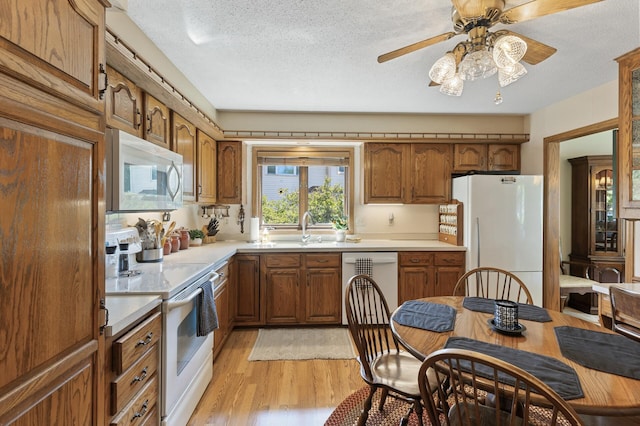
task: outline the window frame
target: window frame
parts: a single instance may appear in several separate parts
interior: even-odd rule
[[[348,218],[348,229],[353,230],[355,179],[355,165],[354,147],[309,147],[275,146],[261,146],[257,145],[252,148],[252,173],[253,177],[252,192],[252,209],[254,216],[259,218],[262,227],[262,205],[261,201],[263,172],[262,167],[263,158],[275,158],[282,159],[291,164],[298,166],[298,181],[304,181],[308,186],[308,166],[320,165],[321,159],[336,158],[341,158],[343,163],[339,165],[346,166],[345,177],[345,211]],[[301,230],[301,218],[305,211],[308,200],[306,191],[300,191],[298,223],[291,225],[268,225],[276,231],[284,232],[295,230]],[[326,224],[309,224],[306,229],[313,229],[320,232],[331,230],[331,226]]]

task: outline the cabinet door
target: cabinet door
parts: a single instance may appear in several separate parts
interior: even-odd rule
[[[80,106],[100,113],[104,113],[105,65],[105,6],[108,2],[96,0],[47,0],[5,0],[0,9],[0,37],[2,41],[0,60],[2,71],[34,87]]]
[[[341,311],[342,288],[341,284],[340,269],[328,268],[308,268],[306,276],[306,285],[304,289],[305,297],[305,323],[338,324],[341,322],[342,309]]]
[[[488,171],[516,171],[520,169],[520,145],[510,145],[490,144],[488,147]]]
[[[449,144],[411,144],[410,168],[411,178],[411,192],[409,202],[414,203],[432,204],[445,202],[450,199],[451,183],[451,168],[452,146]]]
[[[172,134],[172,150],[177,153],[183,155],[183,201],[196,201],[196,129],[194,125],[173,111]]]
[[[242,143],[237,141],[221,141],[217,143],[218,147],[217,170],[217,201],[221,203],[232,204],[242,204]]]
[[[170,117],[169,108],[151,95],[144,93],[145,105],[144,112],[145,122],[143,127],[144,129],[144,138],[149,141],[167,149],[171,149],[170,126]]]
[[[301,273],[299,268],[266,268],[265,274],[266,324],[295,324],[300,322],[300,284]]]
[[[453,147],[454,151],[453,172],[482,171],[487,171],[487,144],[454,144]]]
[[[617,59],[619,66],[619,111],[618,156],[618,167],[617,176],[619,184],[618,192],[619,196],[620,217],[628,219],[640,219],[640,47]]]
[[[260,324],[261,317],[260,304],[260,288],[259,269],[260,257],[256,255],[243,255],[236,255],[236,262],[235,269],[237,277],[234,281],[236,285],[235,308],[235,322],[238,323],[256,325]]]
[[[200,130],[198,128],[197,133],[198,149],[197,153],[198,163],[198,185],[197,202],[216,203],[216,192],[217,160],[216,141]]]
[[[229,299],[228,283],[224,283],[216,289],[215,302],[218,319],[219,328],[214,331],[214,357],[217,356],[222,348],[222,345],[227,336],[228,330],[228,319],[229,315],[228,311]]]
[[[412,300],[427,297],[431,297],[435,295],[435,279],[433,267],[418,266],[416,267],[401,267],[399,271],[398,296],[398,303],[399,305],[408,300]]]
[[[408,181],[408,163],[410,144],[402,144],[366,143],[364,147],[364,203],[405,203],[405,191]]]
[[[108,126],[119,129],[139,137],[143,137],[142,114],[142,90],[126,77],[111,67],[107,67],[108,84],[106,102],[106,121]]]
[[[465,272],[465,268],[461,266],[437,266],[435,272],[435,285],[434,296],[443,296],[452,295],[456,284],[458,280]]]

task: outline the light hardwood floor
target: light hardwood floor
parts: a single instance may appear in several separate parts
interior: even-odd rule
[[[251,362],[247,360],[258,334],[257,329],[234,329],[214,364],[213,379],[188,423],[189,426],[219,425],[300,425],[309,426],[322,425],[337,405],[350,394],[365,385],[359,373],[359,365],[355,359],[349,360],[258,361]]]

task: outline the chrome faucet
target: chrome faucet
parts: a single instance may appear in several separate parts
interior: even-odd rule
[[[305,244],[309,242],[311,238],[311,234],[307,234],[306,225],[307,227],[307,219],[311,221],[313,221],[313,219],[310,214],[308,210],[303,214],[301,223],[302,229],[302,243]]]

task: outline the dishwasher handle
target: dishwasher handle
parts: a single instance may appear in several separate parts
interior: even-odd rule
[[[372,264],[376,265],[379,264],[393,264],[397,263],[397,258],[393,257],[378,257],[376,258],[371,258]],[[342,260],[346,264],[355,264],[357,259],[359,259],[360,258],[350,257],[346,257]]]

